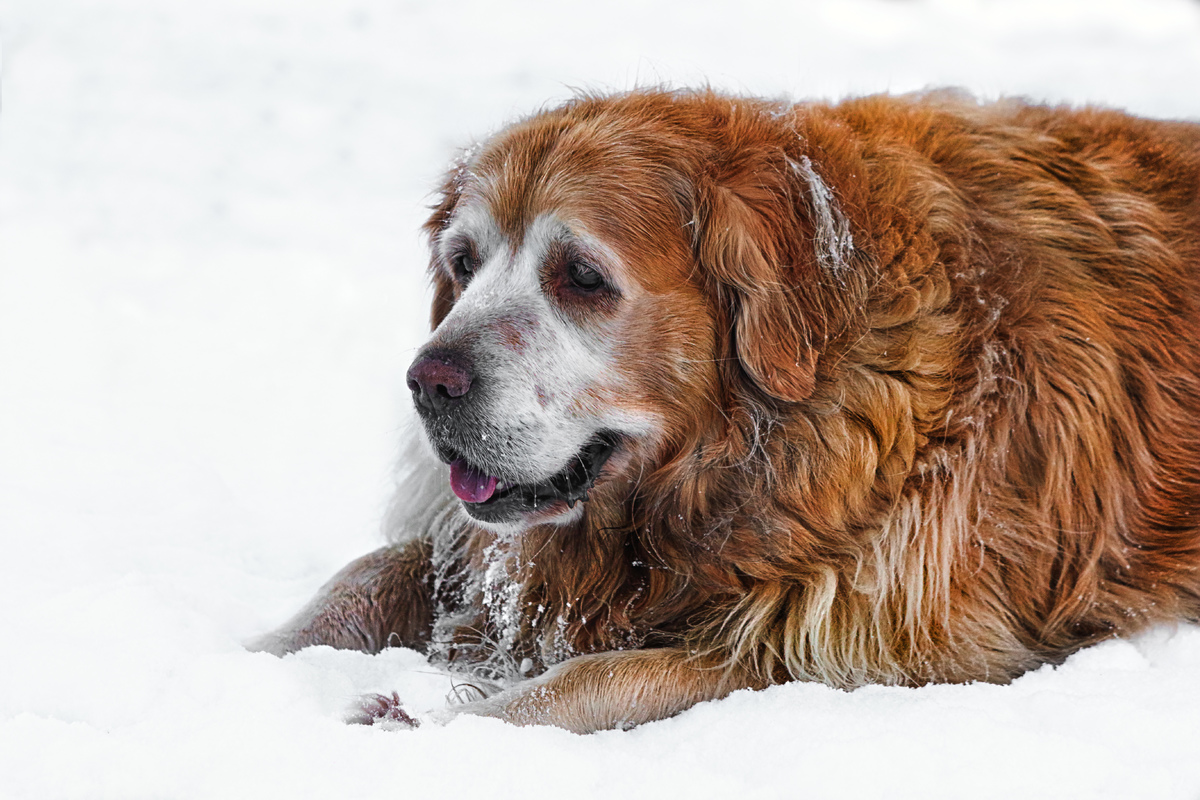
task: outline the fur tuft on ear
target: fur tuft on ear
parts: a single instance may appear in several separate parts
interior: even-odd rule
[[[848,221],[837,204],[832,191],[816,172],[808,156],[802,156],[799,162],[789,161],[789,165],[807,183],[815,257],[825,273],[839,279],[840,284],[845,285],[844,275],[850,265],[849,261],[854,249],[853,239]]]
[[[836,325],[840,303],[825,296],[845,286],[853,245],[848,222],[837,207],[833,194],[804,155],[798,162],[787,160],[793,179],[780,176],[775,186],[765,182],[760,171],[756,182],[739,191],[722,184],[701,192],[698,204],[698,259],[723,292],[729,292],[735,309],[734,334],[735,352],[745,372],[766,393],[780,400],[799,402],[809,397],[815,388],[817,363],[832,327]]]

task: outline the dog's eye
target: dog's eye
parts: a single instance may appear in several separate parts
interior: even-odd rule
[[[472,253],[468,251],[460,251],[451,256],[450,261],[451,268],[455,276],[461,281],[466,282],[470,280],[478,267],[478,262]]]
[[[567,275],[573,286],[578,289],[587,292],[592,292],[596,291],[604,286],[604,281],[600,273],[586,264],[576,261],[571,261],[567,267]]]

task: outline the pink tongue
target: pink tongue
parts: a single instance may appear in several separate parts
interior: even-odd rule
[[[450,481],[452,489],[458,498],[468,503],[481,503],[486,501],[494,494],[498,481],[498,477],[486,475],[470,466],[461,458],[450,463]]]

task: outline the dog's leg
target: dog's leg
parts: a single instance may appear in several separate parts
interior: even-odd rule
[[[324,585],[313,600],[283,626],[248,645],[249,649],[281,655],[307,646],[320,644],[372,653],[391,645],[422,648],[430,639],[433,617],[431,547],[427,541],[416,540],[397,547],[385,547],[353,561]]]
[[[619,651],[576,657],[555,666],[543,675],[485,699],[449,709],[448,716],[463,714],[497,717],[518,725],[552,725],[579,733],[610,729],[626,729],[644,723],[672,716],[700,702],[720,698],[739,688],[761,688],[766,684],[739,668],[716,664],[690,656],[683,649],[663,649]]]

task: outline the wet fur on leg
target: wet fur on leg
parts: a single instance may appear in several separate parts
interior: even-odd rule
[[[519,725],[553,725],[578,733],[631,728],[644,723],[672,716],[700,702],[719,699],[739,688],[761,688],[764,684],[734,667],[711,663],[673,647],[650,650],[635,650],[579,656],[556,665],[542,675],[484,699],[451,708],[436,718],[443,723],[461,714],[494,717]]]
[[[433,623],[433,576],[429,541],[415,540],[399,546],[382,548],[352,562],[323,586],[314,599],[283,626],[247,646],[251,649],[281,655],[312,645],[323,644],[338,648],[374,653],[388,646],[400,646],[424,649],[430,639]]]

